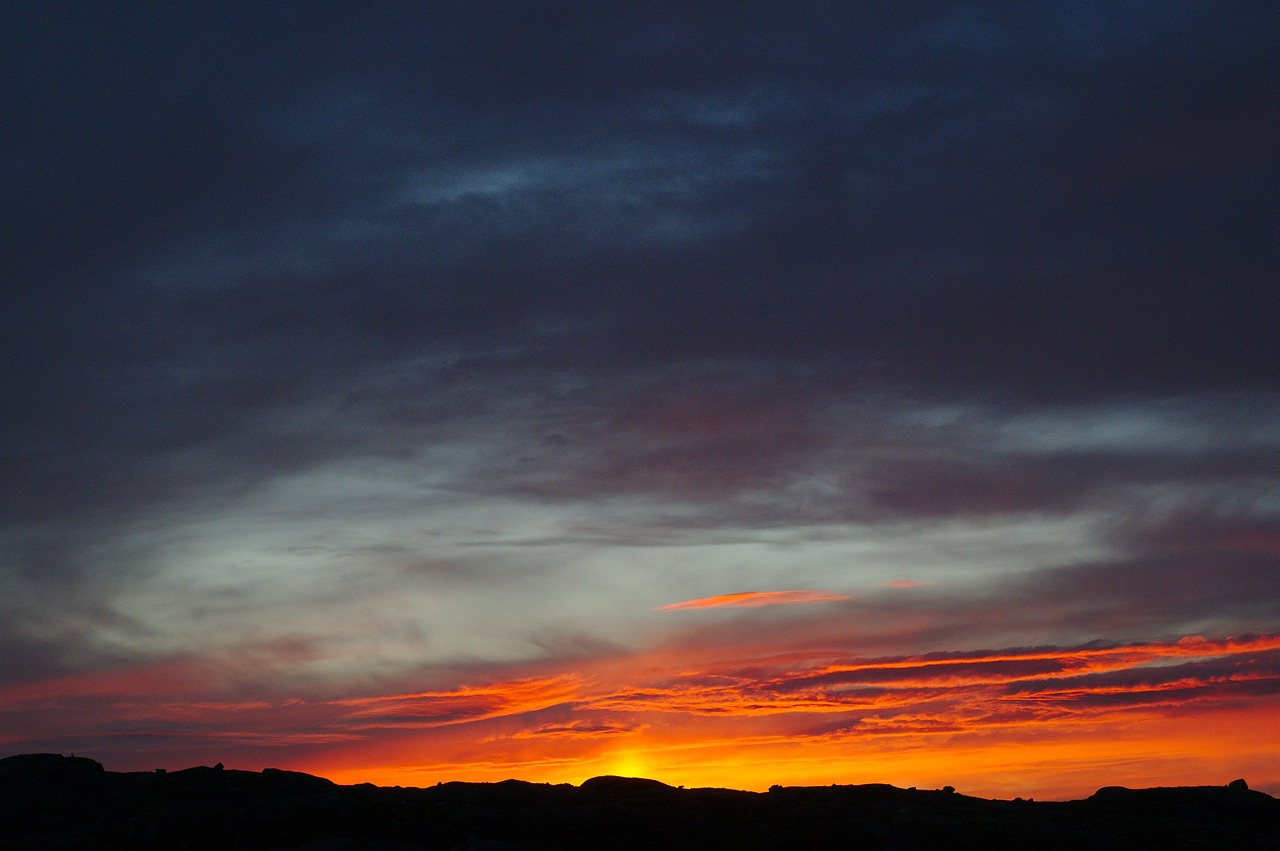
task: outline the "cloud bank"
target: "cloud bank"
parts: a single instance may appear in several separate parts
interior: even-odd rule
[[[635,745],[612,766],[640,772],[647,747],[673,782],[729,783],[743,764],[818,783],[893,779],[889,745],[858,755],[867,730],[917,731],[893,741],[934,753],[936,773],[1024,777],[1001,755],[1036,738],[1042,788],[1086,790],[1092,778],[1140,764],[1150,782],[1224,782],[1269,753],[1243,734],[1271,703],[1271,649],[1224,647],[1195,658],[1176,655],[1183,637],[1271,636],[1280,631],[1277,358],[1274,16],[1257,4],[1094,7],[1077,3],[751,3],[729,11],[630,3],[552,8],[500,2],[479,8],[391,3],[374,17],[332,2],[129,9],[90,1],[73,14],[44,3],[11,12],[0,36],[4,309],[0,316],[0,656],[4,749],[90,752],[114,768],[235,760],[407,777],[433,753],[430,779],[468,771],[563,777],[610,766],[592,736]],[[1072,660],[1094,644],[1157,654],[1097,670]],[[1108,711],[1151,725],[1150,741],[1124,740]]]

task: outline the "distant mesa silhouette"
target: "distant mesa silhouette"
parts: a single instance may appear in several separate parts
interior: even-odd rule
[[[206,765],[171,771],[110,772],[91,758],[42,753],[0,758],[0,851],[36,849],[303,849],[307,851],[419,851],[594,848],[639,849],[984,849],[1280,848],[1280,802],[1239,779],[1217,786],[1134,789],[1108,785],[1082,801],[986,800],[957,793],[951,785],[933,791],[873,784],[802,787],[776,785],[763,793],[711,788],[682,789],[651,779],[605,775],[575,785],[505,781],[497,783],[448,782],[425,788],[385,788],[367,784],[344,786],[301,772],[268,768],[259,773]]]
[[[580,787],[582,791],[597,794],[644,794],[672,792],[677,791],[674,787],[657,780],[611,775],[604,775],[590,778],[582,783]]]

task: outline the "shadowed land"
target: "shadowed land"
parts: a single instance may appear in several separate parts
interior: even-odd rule
[[[506,781],[498,783],[446,783],[424,789],[337,785],[322,777],[273,769],[255,772],[201,766],[173,772],[107,772],[95,760],[51,754],[27,754],[0,759],[0,849],[307,849],[311,851],[407,851],[411,849],[712,848],[750,849],[831,848],[876,849],[905,848],[1280,848],[1280,801],[1237,781],[1225,786],[1132,789],[1105,787],[1086,800],[1054,802],[986,800],[944,790],[902,789],[883,784],[772,788],[769,792],[675,788],[654,780],[597,776],[578,786]]]

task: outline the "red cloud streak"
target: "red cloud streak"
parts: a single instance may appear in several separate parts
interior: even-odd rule
[[[779,591],[749,592],[731,593],[669,604],[658,607],[656,611],[667,611],[693,609],[728,608],[750,608],[777,605],[833,602],[852,599],[848,596],[820,590],[781,590]]]
[[[420,785],[448,779],[490,780],[513,776],[550,782],[577,782],[596,773],[642,773],[675,783],[761,788],[774,783],[895,782],[905,786],[949,782],[976,793],[1078,796],[1106,783],[1173,785],[1246,775],[1259,788],[1280,793],[1280,744],[1260,732],[1280,710],[1280,633],[1130,644],[1024,648],[872,658],[840,654],[828,646],[759,657],[746,642],[737,648],[686,646],[583,660],[547,660],[535,666],[468,667],[452,686],[359,695],[281,699],[266,693],[222,695],[214,682],[201,694],[190,677],[160,666],[123,672],[113,687],[98,673],[79,683],[66,679],[0,690],[0,744],[8,751],[65,748],[100,753],[110,767],[141,770],[162,754],[171,759],[284,765],[348,780]],[[76,738],[58,738],[50,732],[73,729]]]

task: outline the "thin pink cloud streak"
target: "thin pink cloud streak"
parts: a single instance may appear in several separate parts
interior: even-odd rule
[[[780,605],[834,602],[852,599],[848,596],[820,590],[782,590],[776,591],[734,593],[678,602],[657,607],[656,611],[668,611],[694,609],[727,608],[749,608]]]

